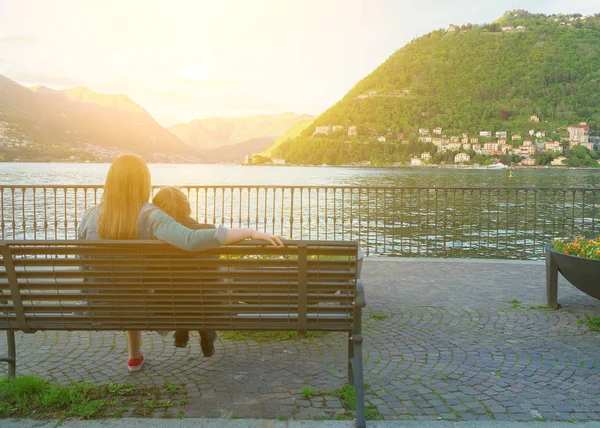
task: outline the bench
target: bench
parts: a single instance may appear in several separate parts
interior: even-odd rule
[[[15,376],[16,362],[15,330],[30,332],[51,330],[80,331],[117,331],[230,330],[320,332],[346,332],[348,336],[348,383],[354,385],[356,392],[357,426],[365,426],[361,320],[365,299],[362,283],[359,278],[362,261],[357,243],[344,241],[287,241],[285,248],[275,248],[258,241],[249,241],[200,252],[187,252],[157,241],[132,241],[22,240],[0,242],[0,330],[7,330],[8,357],[0,360],[9,363],[9,377]]]

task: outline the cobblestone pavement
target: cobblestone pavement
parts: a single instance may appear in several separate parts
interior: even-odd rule
[[[366,399],[383,419],[428,420],[498,420],[529,421],[540,420],[573,421],[600,420],[600,370],[597,364],[600,333],[589,330],[588,317],[600,317],[600,302],[582,293],[561,279],[558,297],[563,309],[554,311],[539,307],[545,305],[545,268],[543,263],[533,262],[403,259],[367,259],[363,270],[368,306],[364,314]],[[344,384],[346,371],[346,335],[329,333],[323,338],[278,342],[234,341],[219,339],[216,354],[211,358],[203,358],[196,339],[187,350],[174,348],[171,338],[164,338],[155,333],[145,333],[143,348],[149,360],[143,371],[129,375],[126,369],[126,338],[124,333],[89,333],[39,332],[35,334],[17,334],[18,374],[39,376],[63,383],[85,380],[97,383],[128,382],[161,387],[167,382],[186,386],[186,417],[334,419],[345,412],[340,399],[319,393],[310,398],[302,397],[302,389],[310,387],[317,392],[330,392]],[[0,348],[6,349],[6,338],[0,333]],[[0,375],[7,374],[3,363]],[[166,411],[154,416],[169,416]]]

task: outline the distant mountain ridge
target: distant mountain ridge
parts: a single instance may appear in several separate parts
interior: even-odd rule
[[[293,113],[284,113],[280,114],[268,114],[243,117],[198,119],[184,124],[178,124],[167,128],[207,159],[217,161],[241,161],[246,154],[260,152],[267,148],[279,137],[299,122],[312,121],[315,117],[308,115],[301,115]]]
[[[0,120],[10,132],[11,137],[3,139],[4,143],[0,148],[10,155],[15,144],[20,148],[17,153],[19,159],[27,159],[31,152],[38,156],[46,151],[45,158],[53,160],[52,151],[60,152],[61,157],[70,150],[75,150],[76,154],[88,150],[90,145],[97,148],[97,153],[116,154],[122,151],[129,151],[143,156],[149,160],[165,160],[169,157],[186,156],[194,156],[194,151],[177,137],[159,124],[142,108],[124,95],[110,95],[98,94],[85,88],[57,91],[44,87],[27,88],[5,77],[0,75]],[[27,142],[26,149],[21,142],[12,143],[10,139]]]
[[[288,113],[231,118],[215,118],[196,120],[189,123],[176,125],[168,129],[158,124],[146,110],[123,94],[103,94],[84,87],[61,90],[56,90],[43,86],[25,87],[0,74],[0,160],[69,160],[76,161],[93,160],[110,161],[123,152],[133,152],[151,161],[189,161],[222,162],[242,161],[246,154],[258,153],[269,147],[274,140],[299,123],[311,123],[313,116]]]

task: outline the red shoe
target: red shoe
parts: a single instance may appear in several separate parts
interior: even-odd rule
[[[129,372],[140,371],[143,366],[145,362],[145,358],[143,354],[140,351],[140,357],[136,359],[135,358],[131,359],[128,360],[128,368]]]

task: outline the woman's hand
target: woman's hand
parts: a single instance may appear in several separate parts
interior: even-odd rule
[[[284,245],[280,236],[268,234],[257,230],[253,230],[250,239],[257,240],[261,240],[269,242],[272,246],[277,247],[283,247]]]

